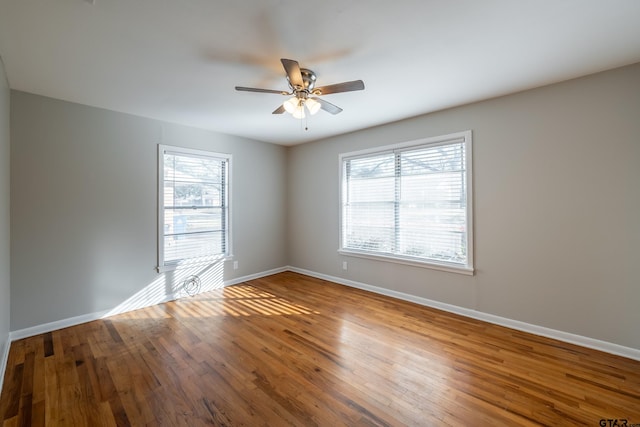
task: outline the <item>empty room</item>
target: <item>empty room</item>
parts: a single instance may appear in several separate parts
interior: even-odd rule
[[[462,0],[338,1],[0,0],[0,426],[560,426],[640,426],[640,274],[634,270],[640,263],[640,2],[636,0]]]

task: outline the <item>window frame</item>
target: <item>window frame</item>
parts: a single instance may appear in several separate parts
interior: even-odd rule
[[[339,244],[338,253],[342,255],[377,260],[469,275],[474,275],[474,251],[473,206],[472,131],[468,130],[440,136],[431,137],[361,150],[339,154],[339,201],[338,238]],[[353,159],[425,147],[425,148],[463,142],[465,150],[466,217],[467,237],[466,235],[467,257],[465,265],[443,261],[439,261],[397,254],[353,249],[344,247],[344,205],[345,161]]]
[[[221,261],[233,260],[231,222],[231,198],[232,188],[231,184],[232,168],[232,155],[224,153],[166,145],[158,143],[158,160],[157,193],[158,199],[157,220],[157,254],[158,264],[156,268],[158,272],[163,272],[200,265],[206,265]],[[165,241],[164,228],[165,211],[164,194],[164,155],[167,152],[179,155],[208,158],[226,161],[224,181],[225,192],[222,207],[225,212],[224,219],[225,253],[203,257],[191,258],[166,262],[164,255],[164,245]]]

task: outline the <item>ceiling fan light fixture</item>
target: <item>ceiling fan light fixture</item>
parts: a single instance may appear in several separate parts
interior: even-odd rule
[[[285,101],[283,104],[284,109],[289,113],[296,119],[302,119],[306,117],[304,109],[305,101],[296,97],[292,97]]]
[[[292,114],[293,117],[297,119],[301,119],[305,118],[304,104],[302,103],[300,103],[295,109]]]

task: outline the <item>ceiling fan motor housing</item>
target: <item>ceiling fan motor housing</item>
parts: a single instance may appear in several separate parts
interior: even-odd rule
[[[295,93],[303,91],[310,93],[314,89],[316,80],[316,74],[312,71],[308,69],[304,68],[300,68],[300,72],[302,76],[302,79],[304,87],[299,89],[293,86],[290,81],[289,76],[287,78],[289,85]]]

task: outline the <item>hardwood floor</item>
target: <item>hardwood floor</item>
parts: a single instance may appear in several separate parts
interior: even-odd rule
[[[168,303],[17,341],[12,344],[0,404],[1,426],[202,425],[238,426],[439,425],[571,425],[606,426],[640,423],[640,362],[520,332],[289,272],[287,272]]]

